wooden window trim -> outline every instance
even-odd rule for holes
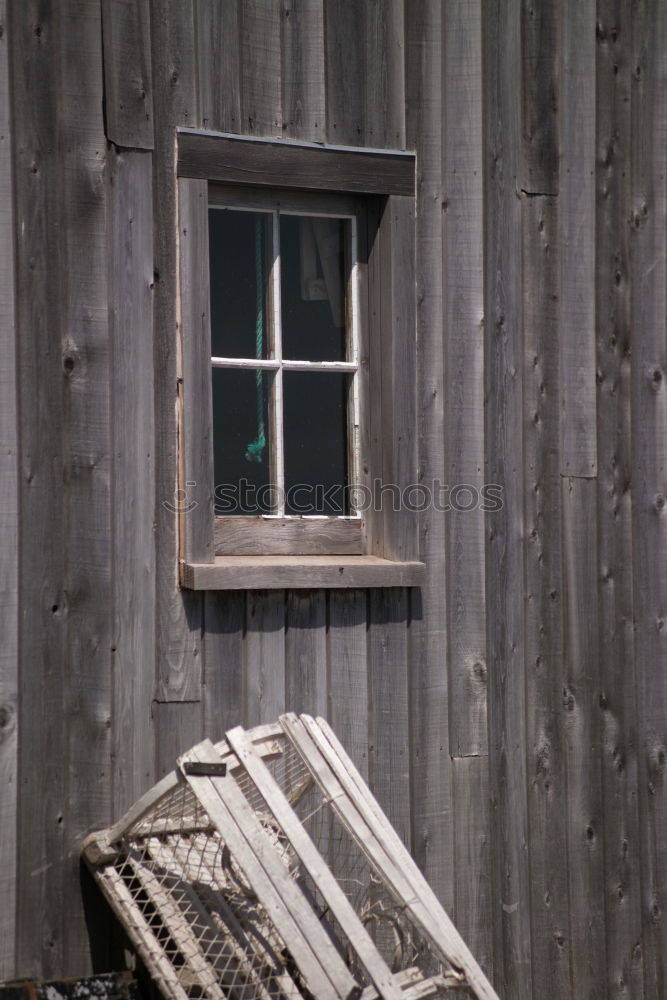
[[[399,486],[416,482],[416,343],[414,285],[414,154],[334,148],[289,142],[247,139],[191,130],[178,130],[179,281],[179,379],[178,386],[180,483],[182,502],[179,509],[181,585],[193,589],[242,589],[260,587],[418,586],[424,566],[418,560],[417,518],[407,510],[368,510],[357,525],[362,537],[356,542],[348,524],[328,518],[255,519],[255,539],[239,521],[240,548],[232,555],[234,525],[225,526],[226,542],[222,544],[213,511],[212,470],[212,415],[210,385],[210,328],[208,307],[208,241],[209,180],[226,182],[225,205],[234,197],[241,203],[258,188],[282,189],[286,202],[301,203],[299,191],[316,192],[326,202],[327,192],[349,195],[363,194],[372,242],[364,258],[361,329],[366,339],[361,344],[364,387],[360,394],[363,462],[359,482],[372,492],[374,479]],[[271,531],[272,556],[261,553],[263,533]],[[295,539],[303,554],[294,554]]]

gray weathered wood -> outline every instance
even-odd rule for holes
[[[16,363],[17,359],[14,248],[14,195],[12,179],[12,151],[10,133],[9,55],[7,40],[6,2],[0,2],[0,188],[0,361],[0,544],[3,554],[3,571],[0,583],[0,633],[3,638],[0,647],[0,815],[0,888],[2,892],[2,905],[0,909],[0,980],[12,978],[16,974],[15,953],[15,921],[17,854],[17,794],[18,740],[17,722],[18,670],[18,419],[16,383]]]
[[[365,145],[381,148],[401,149],[405,147],[405,71],[404,48],[404,0],[366,0],[358,14],[359,20],[364,19],[365,56],[364,75],[364,131]]]
[[[569,901],[572,979],[578,991],[593,995],[605,978],[605,943],[603,864],[602,796],[599,751],[600,740],[596,517],[597,489],[594,479],[562,478],[564,625],[564,676],[563,699],[566,716],[565,727],[566,750]]]
[[[230,593],[220,593],[210,592],[205,595],[204,620],[204,734],[213,740],[244,719],[244,636],[246,596],[241,590]]]
[[[312,190],[409,195],[414,194],[414,157],[411,153],[338,147],[327,147],[284,140],[258,139],[180,129],[178,133],[178,172],[181,177],[200,178],[230,183]]]
[[[183,586],[195,590],[224,590],[264,588],[311,589],[325,587],[393,587],[420,586],[423,579],[424,564],[419,562],[397,562],[373,556],[220,556],[212,563],[186,563],[182,568]]]
[[[324,141],[326,137],[324,33],[324,0],[284,0],[281,11],[282,25],[282,90],[283,128],[285,137],[315,141]]]
[[[192,5],[184,0],[153,0],[151,11],[151,40],[155,125],[155,148],[153,181],[155,290],[154,295],[154,342],[156,517],[156,625],[157,695],[160,700],[190,700],[199,698],[201,685],[200,646],[202,603],[200,596],[182,592],[178,588],[178,471],[176,402],[177,398],[177,247],[173,235],[177,230],[174,127],[195,124],[197,120],[197,100],[194,61]]]
[[[595,294],[595,42],[596,0],[565,0],[561,10],[562,24],[562,78],[560,127],[561,173],[566,180],[560,192],[561,305],[560,356],[562,421],[561,473],[571,476],[594,476],[597,471],[595,418]]]
[[[523,329],[521,263],[521,205],[516,193],[521,147],[520,103],[517,98],[517,71],[521,59],[520,0],[501,0],[484,11],[483,28],[486,223],[485,228],[485,386],[487,402],[485,424],[485,480],[502,487],[502,510],[487,513],[486,565],[489,749],[491,812],[492,895],[494,918],[494,979],[499,991],[518,1000],[530,997],[531,952],[529,879],[524,847],[528,838],[526,751],[524,614],[523,519],[522,453],[523,449]]]
[[[366,590],[333,590],[328,595],[328,622],[327,637],[328,659],[328,703],[327,716],[362,776],[368,778],[368,694],[367,671],[367,642],[366,638],[368,597]]]
[[[155,730],[155,776],[159,779],[173,771],[175,758],[187,748],[198,742],[202,736],[202,704],[198,701],[185,701],[161,702],[155,701],[152,708],[153,722]]]
[[[245,656],[245,701],[244,724],[248,726],[275,720],[284,709],[286,695],[285,658],[285,594],[281,591],[261,590],[247,593]]]
[[[287,592],[285,611],[285,700],[288,711],[322,714],[327,712],[326,600],[325,590]]]
[[[153,773],[153,738],[150,710],[154,687],[155,631],[154,470],[153,324],[152,158],[150,153],[108,150],[107,211],[108,215],[109,329],[111,349],[112,519],[112,674],[113,730],[112,810],[115,815],[126,810],[151,784]]]
[[[283,122],[281,92],[281,0],[240,0],[241,60],[241,97],[242,133],[249,135],[281,137],[283,133]]]
[[[197,0],[195,7],[197,67],[198,71],[199,125],[204,128],[236,133],[242,131],[241,110],[240,45],[239,6],[238,0],[221,3],[217,0]]]
[[[447,5],[444,38],[444,124],[443,201],[446,206],[443,257],[445,321],[445,415],[446,481],[450,489],[443,502],[454,500],[453,509],[447,512],[447,620],[450,751],[453,756],[484,753],[487,747],[486,682],[486,635],[484,569],[484,513],[479,501],[484,463],[484,355],[482,137],[482,3],[460,0]],[[476,490],[456,489],[467,485]]]
[[[600,650],[600,701],[602,712],[601,757],[603,789],[604,875],[608,995],[644,996],[644,962],[642,950],[636,947],[642,936],[641,842],[638,811],[637,676],[634,652],[632,503],[631,361],[630,229],[626,213],[631,202],[631,92],[633,67],[629,47],[633,19],[630,7],[616,0],[598,4],[597,54],[596,309],[598,392],[597,396],[598,458],[598,599]]]
[[[213,464],[211,374],[208,360],[211,356],[208,225],[208,187],[206,181],[180,179],[178,184],[180,280],[179,288],[182,365],[182,384],[180,397],[182,437],[182,454],[180,462],[184,474],[179,486],[184,499],[179,512],[179,530],[182,553],[187,561],[212,561],[214,554],[213,525],[213,500],[214,478]]]
[[[410,17],[406,19],[406,87],[407,101],[406,114],[408,145],[417,149],[416,208],[416,251],[417,381],[419,456],[419,476],[445,482],[444,448],[442,220],[441,164],[442,160],[442,68],[440,52],[445,7],[435,0],[420,0],[410,5]],[[409,633],[412,785],[412,853],[446,908],[454,907],[453,881],[451,783],[448,725],[448,672],[442,668],[442,657],[446,644],[446,595],[445,514],[431,505],[419,514],[419,549],[425,568],[422,589],[411,593],[411,621]]]
[[[561,44],[558,4],[535,4],[528,0],[523,0],[521,13],[522,33],[522,61],[521,65],[523,154],[521,185],[522,192],[531,196],[557,196],[559,189],[559,116],[563,111],[559,100],[562,69],[560,64]]]
[[[115,145],[145,149],[153,149],[153,105],[151,66],[149,0],[102,0],[102,14],[106,135]]]
[[[667,922],[664,911],[667,894],[667,784],[665,777],[667,766],[667,629],[663,628],[667,601],[667,359],[665,324],[667,276],[666,261],[667,203],[665,185],[667,11],[664,5],[650,0],[633,9],[632,84],[632,187],[630,204],[631,248],[632,411],[631,416],[634,642],[637,675],[640,827],[642,841],[641,864],[644,982],[646,1000],[656,1000],[667,991]]]
[[[235,517],[215,518],[213,525],[215,555],[310,554],[360,554],[362,550],[362,519],[341,520],[333,518],[328,519],[290,518],[282,520],[257,517]]]
[[[452,917],[458,930],[488,978],[492,980],[493,958],[492,930],[489,915],[491,911],[490,854],[490,806],[488,790],[488,761],[485,755],[454,758],[452,765],[453,777],[453,797],[455,814],[454,835],[455,903]]]
[[[327,128],[326,136],[329,143],[359,145],[363,143],[364,127],[364,63],[365,35],[363,18],[359,16],[359,6],[350,4],[347,0],[327,0],[324,6],[325,65]]]

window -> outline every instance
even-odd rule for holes
[[[415,345],[412,198],[415,159],[409,154],[381,154],[181,131],[179,135],[179,215],[182,378],[179,389],[180,412],[182,581],[193,587],[407,585],[418,580],[416,517],[395,503],[402,486],[415,481]]]

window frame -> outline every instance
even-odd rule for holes
[[[349,204],[366,221],[357,234],[361,265],[356,276],[360,333],[360,384],[357,403],[360,432],[358,483],[372,494],[374,481],[389,483],[398,490],[416,482],[416,334],[414,274],[414,154],[327,146],[281,140],[258,140],[188,129],[177,130],[178,198],[178,376],[180,577],[183,586],[195,589],[237,589],[249,587],[374,586],[418,586],[425,568],[418,558],[418,525],[414,511],[373,505],[359,520],[360,538],[350,546],[339,537],[325,537],[345,523],[344,518],[252,518],[254,533],[235,515],[221,520],[238,524],[221,547],[213,506],[213,473],[208,250],[208,197],[223,183],[225,203],[247,204],[248,197],[268,188],[284,204],[305,203],[314,192],[321,205]],[[267,556],[262,533],[271,532],[273,552]]]

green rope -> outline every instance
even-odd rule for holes
[[[263,247],[262,230],[262,218],[258,213],[255,223],[255,255],[256,277],[256,359],[261,360],[263,352],[264,330],[265,321],[264,315]],[[254,441],[248,444],[245,454],[246,460],[260,463],[263,458],[262,454],[266,444],[264,417],[264,397],[263,370],[258,368],[256,374],[257,437]]]

